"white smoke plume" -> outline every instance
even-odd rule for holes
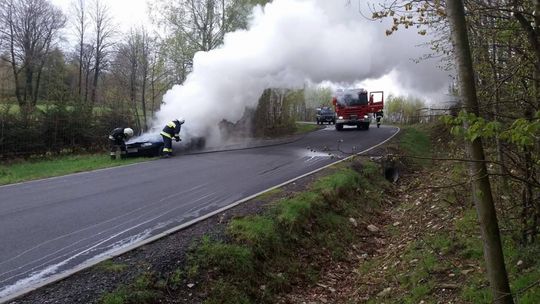
[[[200,52],[195,55],[193,71],[182,85],[176,85],[165,94],[162,107],[154,119],[154,126],[161,127],[169,120],[183,116],[186,120],[182,133],[190,135],[205,136],[211,143],[219,141],[218,123],[223,119],[234,122],[240,119],[246,106],[255,106],[264,89],[269,87],[298,88],[307,82],[318,83],[325,81],[345,83],[354,83],[362,80],[379,78],[393,71],[404,78],[403,86],[414,86],[416,91],[436,91],[445,86],[447,78],[432,62],[419,68],[410,60],[430,51],[417,46],[425,41],[415,30],[401,31],[387,37],[384,33],[390,26],[391,20],[371,21],[362,16],[371,14],[365,1],[356,1],[339,0],[335,1],[321,0],[275,0],[264,7],[255,6],[248,29],[226,34],[223,47],[207,52]],[[369,90],[380,90],[385,88],[365,88]]]

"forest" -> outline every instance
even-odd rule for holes
[[[154,113],[161,105],[163,94],[175,84],[181,84],[192,69],[193,57],[196,52],[214,50],[222,44],[225,33],[246,27],[251,9],[255,4],[263,4],[268,1],[242,0],[197,0],[157,1],[149,3],[152,23],[135,26],[123,33],[105,0],[74,0],[67,12],[63,12],[49,0],[5,0],[0,3],[0,156],[6,158],[48,153],[62,153],[100,151],[106,143],[106,134],[116,126],[131,126],[138,133],[147,130]]]
[[[105,143],[107,132],[118,125],[131,125],[138,132],[148,130],[153,115],[160,107],[163,94],[173,85],[183,83],[192,70],[194,53],[208,51],[221,47],[226,33],[247,27],[251,7],[271,1],[239,0],[159,0],[152,3],[152,23],[162,34],[158,35],[146,25],[135,27],[126,33],[118,32],[114,18],[103,0],[75,0],[68,16],[47,0],[1,0],[0,8],[0,158],[47,153],[99,151]],[[525,250],[538,247],[540,226],[540,0],[468,0],[463,2],[456,0],[400,0],[373,7],[372,20],[390,20],[394,23],[382,35],[394,35],[401,31],[416,31],[418,35],[430,37],[428,58],[438,58],[442,68],[456,75],[448,91],[456,99],[451,109],[433,110],[422,98],[393,96],[387,100],[385,121],[403,125],[442,121],[448,132],[460,139],[466,155],[449,160],[468,165],[469,174],[465,179],[450,180],[446,187],[459,189],[465,184],[473,186],[472,195],[480,221],[489,280],[497,303],[512,303],[501,245],[500,223],[504,224],[502,235],[509,236]],[[254,133],[259,136],[276,135],[289,132],[295,120],[313,120],[313,109],[330,101],[331,91],[325,88],[308,89],[304,88],[287,89],[273,88],[263,93],[258,109],[246,109],[246,117],[240,124],[254,116],[256,123]],[[231,130],[235,128],[232,122],[222,121],[221,125]],[[67,31],[72,39],[66,39]]]

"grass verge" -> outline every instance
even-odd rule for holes
[[[227,226],[223,237],[215,237],[205,236],[195,243],[189,253],[186,266],[168,275],[166,290],[174,291],[185,287],[186,282],[198,282],[192,291],[205,295],[206,303],[275,303],[277,295],[282,294],[301,282],[316,283],[323,266],[319,263],[330,247],[332,252],[329,258],[339,260],[345,258],[348,248],[361,237],[353,232],[358,222],[363,222],[363,218],[378,206],[388,184],[378,172],[377,166],[369,161],[354,160],[346,165],[335,166],[331,174],[316,181],[310,185],[307,191],[289,195],[272,203],[264,213],[231,219]],[[111,303],[104,300],[123,294],[128,286],[104,296],[102,303]],[[164,290],[154,286],[157,295]]]
[[[98,155],[84,155],[62,156],[56,158],[18,162],[6,165],[0,165],[0,185],[3,185],[57,176],[106,168],[136,163],[149,160],[146,158],[132,158],[124,160],[111,160],[109,156],[104,154]]]
[[[158,299],[162,297],[162,292],[156,287],[163,287],[164,282],[155,280],[155,274],[147,272],[141,275],[130,285],[124,286],[110,293],[104,294],[101,299],[100,302],[104,304],[126,304],[130,303],[147,304],[156,303]]]
[[[302,134],[311,132],[319,129],[320,128],[318,125],[314,124],[300,123],[296,123],[296,129],[295,134]]]
[[[429,159],[424,159],[432,156],[431,143],[429,136],[429,133],[422,129],[416,127],[408,126],[403,128],[403,131],[400,137],[399,145],[401,150],[408,156],[414,157],[409,159],[409,162],[418,165],[424,166],[430,163]]]

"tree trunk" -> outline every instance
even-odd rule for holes
[[[143,117],[143,122],[142,131],[144,131],[144,132],[148,129],[147,118],[146,96],[147,77],[146,66],[142,76],[141,93],[141,98]]]
[[[150,86],[151,94],[151,110],[153,114],[155,110],[156,91],[155,87],[156,77],[156,73],[155,62],[152,63],[151,74]]]
[[[82,36],[80,37],[81,41],[79,47],[80,47],[79,54],[79,66],[78,85],[78,93],[79,99],[81,102],[82,98],[82,87],[83,67],[83,54],[84,40],[83,42],[84,37]]]
[[[84,98],[84,102],[87,103],[88,101],[88,91],[90,74],[90,70],[88,68],[85,73],[85,85]]]
[[[49,54],[50,45],[48,43],[45,50],[45,54],[40,63],[38,67],[36,80],[35,83],[34,92],[33,90],[32,106],[36,106],[39,95],[40,84],[41,82],[41,78],[44,66],[47,59],[47,54]],[[51,33],[48,34],[51,35]]]
[[[93,81],[92,85],[91,98],[92,105],[95,105],[96,99],[96,94],[98,84],[99,76],[100,63],[100,59],[97,53],[96,54],[95,64],[94,71]]]
[[[32,86],[33,80],[33,73],[32,66],[34,65],[26,61],[25,66],[26,64],[25,73],[25,83],[23,99],[24,99],[26,105],[28,105],[28,99],[32,100],[33,84]]]
[[[514,303],[508,281],[504,260],[496,211],[494,205],[489,178],[485,162],[484,152],[481,140],[479,138],[473,141],[466,141],[466,148],[473,161],[468,164],[472,180],[472,189],[482,235],[486,267],[495,303]],[[477,100],[474,73],[462,0],[452,0],[446,2],[447,17],[452,29],[452,36],[454,44],[454,50],[460,89],[460,94],[464,102],[466,111],[479,115],[479,108]]]
[[[38,98],[39,93],[41,78],[43,67],[42,65],[37,72],[36,82],[33,93],[32,102],[32,106],[36,107]]]
[[[20,72],[17,67],[15,55],[15,43],[14,38],[15,36],[13,28],[12,12],[10,11],[9,15],[10,21],[9,19],[10,33],[10,48],[11,64],[13,72],[15,85],[15,93],[19,106],[21,107],[25,106],[25,103],[22,98],[21,94],[21,90],[19,80],[19,72]]]

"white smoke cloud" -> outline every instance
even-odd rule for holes
[[[156,115],[154,126],[161,127],[169,120],[179,117],[186,118],[184,130],[193,135],[205,135],[212,141],[218,141],[217,124],[223,119],[234,122],[240,119],[246,106],[255,106],[264,89],[271,87],[301,87],[305,82],[318,83],[325,81],[345,83],[353,83],[368,79],[376,79],[393,72],[406,77],[400,87],[414,87],[416,92],[434,92],[445,86],[447,78],[444,72],[438,71],[434,63],[415,66],[410,60],[430,51],[418,46],[426,40],[413,30],[399,32],[387,37],[384,33],[390,26],[390,20],[380,21],[370,21],[361,14],[370,15],[366,4],[352,4],[345,0],[332,1],[324,0],[275,0],[263,8],[258,6],[254,9],[248,30],[241,30],[225,35],[223,47],[207,52],[200,52],[195,55],[193,70],[183,85],[176,85],[165,94],[163,107]],[[380,90],[385,88],[366,88],[370,90]]]

